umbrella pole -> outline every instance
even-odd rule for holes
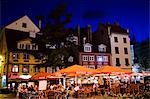
[[[61,75],[63,76],[63,84],[65,90],[66,88],[66,74]]]
[[[59,78],[59,84],[63,84],[61,82],[61,78]]]
[[[78,83],[77,78],[77,76],[75,76],[75,84],[77,84]]]

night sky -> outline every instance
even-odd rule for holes
[[[88,24],[92,24],[92,30],[94,31],[97,27],[99,23],[104,23],[108,22],[110,23],[119,22],[120,25],[125,28],[129,28],[130,29],[130,33],[134,33],[137,41],[142,41],[147,38],[149,37],[149,30],[150,32],[149,25],[149,14],[150,0],[0,0],[1,8],[0,6],[1,11],[0,20],[0,27],[2,27],[6,25],[25,15],[29,16],[33,22],[37,23],[36,17],[37,15],[41,15],[45,16],[45,20],[46,19],[49,12],[62,2],[67,4],[68,6],[68,12],[72,14],[72,22],[68,24],[68,27],[73,27],[73,28],[78,24],[79,24],[83,27],[84,27]]]

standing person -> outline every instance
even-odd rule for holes
[[[78,90],[80,90],[80,88],[78,84],[77,84],[74,89],[75,93],[75,98],[78,98]]]
[[[22,86],[23,85],[19,84],[17,93],[17,97],[21,98],[22,94],[21,91],[22,93]]]

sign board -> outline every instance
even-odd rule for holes
[[[42,80],[40,81],[39,82],[39,90],[46,90],[47,86],[47,81],[46,80]]]

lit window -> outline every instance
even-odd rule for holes
[[[94,61],[94,56],[89,56],[89,61]]]
[[[84,55],[83,56],[83,61],[88,61],[88,56]]]
[[[19,55],[21,54],[18,53],[13,53],[12,56],[13,59],[19,59]]]
[[[19,66],[17,65],[12,65],[12,72],[15,73],[19,72]]]
[[[23,65],[22,72],[25,73],[29,73],[29,65]]]
[[[103,61],[103,57],[101,56],[97,56],[97,60],[98,62],[102,62]]]

